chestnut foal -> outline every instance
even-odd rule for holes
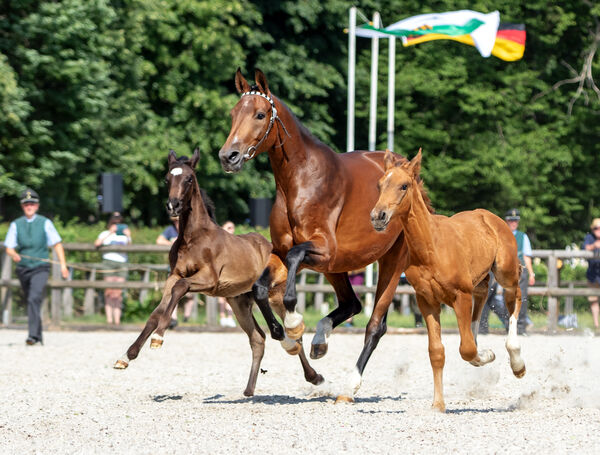
[[[490,212],[482,209],[461,212],[451,217],[431,214],[422,197],[422,183],[419,178],[421,161],[421,150],[411,162],[401,161],[397,155],[387,151],[385,157],[385,173],[378,183],[380,196],[371,214],[371,221],[376,231],[384,231],[392,218],[399,218],[404,229],[409,255],[406,276],[416,292],[418,305],[426,321],[429,340],[429,353],[434,379],[434,394],[433,407],[441,411],[445,410],[442,381],[442,372],[445,360],[444,348],[441,342],[440,315],[440,304],[445,303],[453,308],[456,314],[461,340],[459,351],[462,358],[475,366],[481,366],[494,360],[496,355],[490,350],[478,350],[476,340],[481,312],[488,292],[489,270],[493,272],[497,280],[504,289],[504,297],[510,317],[509,333],[506,342],[512,370],[516,377],[521,378],[525,373],[525,365],[520,355],[520,345],[517,335],[517,320],[521,303],[519,284],[520,269],[515,238],[504,221]]]
[[[166,282],[161,302],[151,314],[142,332],[123,357],[115,362],[114,369],[125,369],[131,360],[137,358],[141,347],[152,333],[150,348],[156,349],[162,347],[164,333],[170,323],[170,316],[180,299],[188,292],[199,292],[207,295],[225,297],[231,306],[241,327],[249,337],[252,354],[252,366],[244,395],[253,396],[260,364],[264,353],[265,336],[252,314],[253,299],[251,292],[252,285],[260,276],[270,259],[272,246],[264,237],[257,233],[231,235],[215,223],[211,203],[199,187],[194,171],[199,159],[197,148],[191,160],[186,157],[179,157],[171,150],[168,157],[169,171],[166,178],[169,188],[167,211],[172,218],[179,217],[179,234],[169,253],[171,272]],[[269,326],[273,338],[279,339],[289,354],[299,355],[306,380],[316,385],[324,380],[308,363],[301,342],[284,337],[283,329],[267,305],[260,308]],[[284,314],[283,285],[271,290],[269,302],[283,319]]]

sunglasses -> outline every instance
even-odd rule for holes
[[[595,231],[600,229],[600,226],[596,226],[591,229]]]

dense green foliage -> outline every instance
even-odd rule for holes
[[[101,172],[120,172],[124,175],[126,212],[133,223],[148,225],[165,224],[163,177],[168,148],[187,154],[197,145],[202,153],[197,176],[217,204],[219,218],[246,219],[248,197],[273,196],[274,184],[266,156],[258,157],[237,176],[223,174],[216,156],[230,128],[229,111],[237,101],[232,79],[239,65],[249,78],[256,66],[266,72],[273,91],[285,101],[312,132],[339,152],[345,150],[347,37],[343,32],[351,2],[340,0],[271,1],[257,0],[68,0],[56,1],[0,0],[0,198],[7,219],[19,211],[15,195],[25,184],[37,188],[43,197],[42,213],[59,215],[62,220],[85,219],[96,213],[97,176]],[[579,73],[598,33],[600,6],[586,0],[549,4],[545,1],[442,0],[423,4],[405,0],[387,2],[367,0],[358,5],[366,15],[379,9],[386,24],[414,14],[469,9],[488,12],[498,8],[503,22],[525,22],[528,40],[524,59],[509,64],[494,57],[483,59],[474,48],[450,41],[437,41],[397,50],[395,151],[411,156],[419,146],[424,149],[424,178],[438,212],[447,214],[479,206],[501,214],[512,205],[522,208],[522,226],[532,234],[535,247],[560,247],[580,240],[591,218],[600,214],[597,204],[600,146],[597,141],[600,100],[587,81],[569,111],[578,83],[552,86]],[[358,38],[357,99],[357,148],[366,148],[370,42]],[[378,147],[385,147],[387,47],[382,41],[380,65]],[[592,76],[600,71],[597,54],[591,67]]]

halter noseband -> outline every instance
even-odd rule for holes
[[[249,147],[243,157],[246,160],[252,159],[255,156],[257,148],[261,145],[268,136],[274,124],[275,120],[279,120],[283,127],[283,123],[278,116],[277,110],[271,97],[258,91],[252,90],[253,91],[248,91],[241,94],[241,97],[249,95],[254,95],[262,97],[267,100],[270,104],[272,109],[272,115],[270,119],[268,127],[264,135],[256,145]],[[284,130],[287,134],[287,131],[284,125]]]

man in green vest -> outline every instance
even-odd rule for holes
[[[526,233],[518,230],[520,218],[520,213],[518,209],[511,209],[505,214],[505,219],[509,227],[513,233],[517,242],[518,250],[518,256],[519,260],[524,267],[521,276],[519,284],[522,296],[522,304],[517,325],[518,334],[525,334],[529,323],[529,319],[527,313],[528,291],[528,286],[535,284],[535,275],[532,266],[532,250],[530,241]]]
[[[27,306],[29,335],[26,341],[27,346],[42,343],[42,331],[41,308],[50,269],[48,247],[53,247],[60,262],[62,278],[67,279],[69,274],[66,264],[64,251],[61,238],[50,220],[37,214],[39,207],[39,195],[31,189],[27,189],[21,195],[20,201],[24,215],[11,223],[5,240],[6,252],[16,264],[16,272],[24,292]]]

